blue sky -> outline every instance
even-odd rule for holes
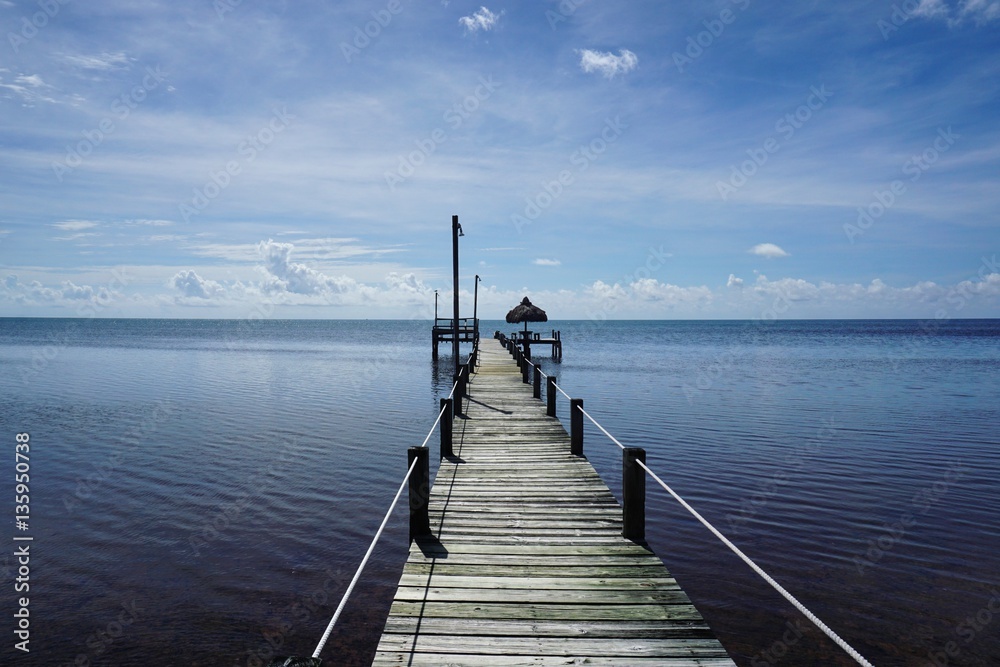
[[[710,2],[436,2],[118,1],[0,1],[0,316],[409,318],[432,316],[435,289],[450,304],[450,216],[460,216],[463,306],[470,308],[474,274],[480,274],[480,313],[498,319],[526,293],[553,318],[1000,317],[1000,125],[1000,0],[814,3]]]

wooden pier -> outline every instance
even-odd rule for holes
[[[696,609],[657,556],[643,542],[622,538],[622,509],[587,459],[571,453],[571,439],[556,417],[548,416],[546,403],[534,397],[532,386],[522,382],[525,376],[496,339],[481,340],[478,367],[468,380],[468,395],[450,426],[452,454],[443,459],[429,494],[428,512],[413,541],[373,664],[410,666],[635,665],[706,666],[735,665]],[[425,484],[418,474],[409,484]]]
[[[454,320],[443,318],[435,318],[435,322],[432,328],[432,359],[438,359],[438,345],[443,342],[452,343],[455,338]],[[459,342],[475,343],[479,336],[478,319],[474,318],[459,318],[458,335]]]

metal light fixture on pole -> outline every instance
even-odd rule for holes
[[[453,256],[453,349],[455,376],[459,375],[459,259],[458,240],[459,236],[464,236],[461,226],[458,221],[458,215],[452,215],[452,222]]]

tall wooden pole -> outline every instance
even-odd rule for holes
[[[479,275],[477,273],[475,277],[474,298],[474,343],[478,341],[479,333],[477,309],[478,303],[478,283],[480,279]]]
[[[454,373],[456,377],[459,372],[459,257],[458,242],[459,232],[461,228],[459,224],[457,215],[452,215],[452,222],[453,252],[453,341]]]

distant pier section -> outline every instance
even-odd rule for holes
[[[443,342],[452,343],[455,339],[455,328],[453,319],[445,318],[436,318],[432,331],[432,354],[434,359],[438,359],[438,345]],[[457,332],[459,342],[474,343],[479,339],[479,318],[459,318]]]

